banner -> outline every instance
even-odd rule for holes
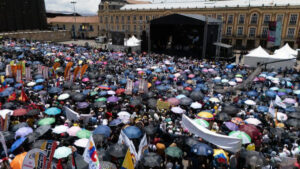
[[[24,61],[21,62],[22,68],[22,75],[25,75],[26,62]]]
[[[5,70],[7,78],[8,77],[12,77],[13,76],[12,69],[11,65],[6,65],[6,70]]]
[[[74,82],[77,78],[78,74],[80,70],[80,67],[78,65],[74,70],[73,76],[73,80]]]
[[[134,145],[132,141],[127,137],[125,133],[121,130],[121,132],[119,136],[118,144],[124,144],[128,147],[129,147],[131,154],[134,164],[136,164],[137,158],[138,158],[138,154],[137,153]]]
[[[140,79],[139,81],[139,85],[138,90],[139,88],[138,92],[141,93],[147,93],[148,91],[148,82],[144,79]]]
[[[5,138],[2,132],[0,132],[0,139],[3,149],[5,153],[6,157],[8,157],[8,153],[7,146],[5,140]]]
[[[46,159],[43,155],[44,154],[38,154],[36,157],[36,162],[37,168],[42,169],[50,169],[50,168],[52,161],[55,150],[57,146],[57,142],[55,141],[49,140],[47,141],[46,141],[42,144],[41,149],[42,151],[43,149],[46,153],[47,155]]]
[[[53,66],[54,72],[59,66],[60,68],[60,63],[59,62],[55,62]]]
[[[276,39],[276,21],[270,21],[269,23],[268,38],[268,42],[267,46],[269,47],[273,47],[275,43]]]
[[[9,126],[10,122],[10,114],[6,114],[6,116],[4,122],[3,131],[8,131]]]
[[[277,115],[276,114],[273,101],[271,101],[268,111],[273,118]]]
[[[81,71],[80,78],[81,80],[86,71],[88,67],[88,65],[86,64],[82,66]]]
[[[130,149],[128,149],[124,159],[123,162],[121,169],[134,169],[134,165],[133,161],[131,157],[131,154]]]
[[[42,65],[39,64],[38,67],[38,74],[42,74]]]
[[[78,121],[80,117],[80,115],[78,113],[71,109],[65,106],[64,105],[63,109],[66,114],[67,119],[71,121]]]
[[[83,155],[84,161],[86,161],[89,165],[89,169],[101,169],[100,161],[99,160],[97,151],[92,135],[91,135],[87,146],[86,147]]]
[[[139,145],[138,155],[137,157],[137,161],[141,160],[142,156],[150,151],[148,151],[148,146],[147,137],[145,133]]]
[[[48,79],[49,72],[49,68],[48,67],[44,67],[42,71],[43,77],[44,79]]]
[[[170,108],[170,103],[165,101],[157,100],[157,109],[159,109],[162,110],[160,109],[169,110]]]
[[[282,27],[282,22],[281,21],[277,21],[276,26],[276,31],[275,36],[276,40],[275,38],[275,44],[273,45],[277,46],[281,46],[281,41]]]
[[[22,79],[22,75],[21,70],[17,70],[16,82],[21,83]]]
[[[276,98],[274,103],[278,106],[285,109],[286,107],[285,103],[282,102],[281,98],[277,95],[276,94]]]
[[[296,158],[284,157],[280,157],[281,160],[280,165],[280,169],[290,169],[294,168],[294,163],[298,161],[297,160]]]
[[[26,81],[31,81],[32,79],[31,72],[31,68],[30,67],[26,67],[25,70],[25,75]]]
[[[36,148],[31,150],[26,154],[26,155],[23,161],[22,168],[23,169],[34,169],[36,168],[35,157],[38,153],[43,155],[43,156],[45,159],[47,155],[46,152],[41,150],[41,149]]]
[[[184,127],[188,129],[188,131],[200,137],[206,141],[215,145],[225,150],[235,153],[241,150],[242,142],[242,140],[240,139],[224,135],[218,134],[209,130],[204,127],[201,126],[191,119],[185,115],[183,115],[182,118],[182,124]]]
[[[132,94],[133,86],[133,81],[129,79],[127,79],[127,82],[125,90],[125,94],[130,95]]]

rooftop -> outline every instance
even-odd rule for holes
[[[50,23],[74,23],[75,19],[74,21],[74,16],[59,16],[57,17],[51,18],[47,18],[47,22]],[[99,17],[97,16],[77,16],[76,18],[76,22],[79,23],[99,23]]]
[[[263,7],[284,6],[299,6],[300,8],[300,0],[232,0],[214,1],[192,0],[150,0],[148,1],[152,3],[150,4],[128,4],[122,7],[121,10],[137,10],[164,9],[168,9],[189,8],[214,8],[233,7],[258,7],[265,6]],[[147,1],[145,0],[139,0],[142,1]]]

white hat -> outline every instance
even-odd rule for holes
[[[108,125],[108,120],[107,119],[103,119],[102,124],[103,125]]]

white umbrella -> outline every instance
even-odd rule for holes
[[[202,105],[201,104],[197,102],[193,102],[190,106],[191,108],[196,109],[201,109],[202,107]]]
[[[30,82],[26,84],[28,85],[26,86],[31,87],[36,85],[36,82]]]
[[[68,132],[66,131],[70,128],[69,127],[64,125],[61,125],[57,126],[54,128],[52,132],[58,134],[62,134],[60,133]]]
[[[186,112],[185,110],[179,107],[172,107],[171,111],[177,114],[182,114]]]
[[[5,119],[7,114],[12,115],[13,114],[13,110],[5,109],[1,110],[0,111],[0,116],[4,119]]]
[[[87,146],[89,139],[85,138],[81,138],[83,139],[79,139],[74,142],[74,146],[75,145],[79,147],[85,148]]]
[[[221,82],[224,83],[228,83],[230,81],[226,79],[222,79]]]
[[[241,78],[235,78],[235,80],[239,83],[240,83],[244,80]]]
[[[247,100],[246,99],[245,104],[253,106],[254,105],[256,105],[256,102],[252,100]]]
[[[109,95],[115,95],[116,94],[115,91],[114,91],[111,90],[106,93]]]
[[[214,103],[219,103],[220,101],[218,98],[214,97],[213,97],[208,100]]]
[[[229,81],[228,83],[230,84],[228,85],[235,86],[237,83],[233,81]]]
[[[125,111],[122,111],[118,113],[119,118],[119,120],[120,118],[123,123],[127,123],[129,120],[131,116],[131,114]]]
[[[174,76],[177,77],[181,76],[181,74],[179,73],[175,73]]]
[[[72,149],[68,147],[62,146],[64,147],[60,147],[55,150],[54,155],[53,157],[57,159],[65,158],[69,156],[72,152]]]
[[[261,121],[255,118],[249,118],[244,121],[248,124],[251,124],[256,126],[262,123],[261,122]]]
[[[66,93],[61,94],[58,98],[58,100],[65,100],[69,98],[70,96],[70,94]]]
[[[286,114],[279,112],[277,112],[277,120],[281,121],[285,121],[289,118],[288,117]]]

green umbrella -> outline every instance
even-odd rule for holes
[[[202,119],[195,119],[192,121],[194,121],[198,124],[206,128],[210,127],[209,126],[209,124],[206,120]]]
[[[84,129],[79,131],[76,133],[76,136],[79,138],[85,138],[89,139],[90,138],[91,132],[87,130]]]
[[[57,62],[60,62],[60,59],[57,58],[53,61]]]
[[[99,93],[95,91],[91,91],[93,92],[90,92],[90,96],[94,96],[98,94]]]
[[[241,78],[244,77],[240,74],[236,74],[235,77]]]
[[[242,144],[247,144],[251,143],[251,137],[249,135],[242,131],[233,131],[229,133],[229,136],[237,138],[242,139]]]
[[[104,102],[108,100],[104,97],[100,97],[102,98],[99,98],[94,101],[99,102],[103,101]]]
[[[54,123],[55,123],[55,118],[45,118],[43,119],[42,119],[38,121],[38,125],[42,125],[40,126],[46,125],[50,125]]]
[[[286,92],[286,89],[282,88],[283,89],[279,89],[278,92]]]
[[[165,151],[166,154],[171,157],[180,158],[183,154],[182,150],[177,147],[168,147]]]

